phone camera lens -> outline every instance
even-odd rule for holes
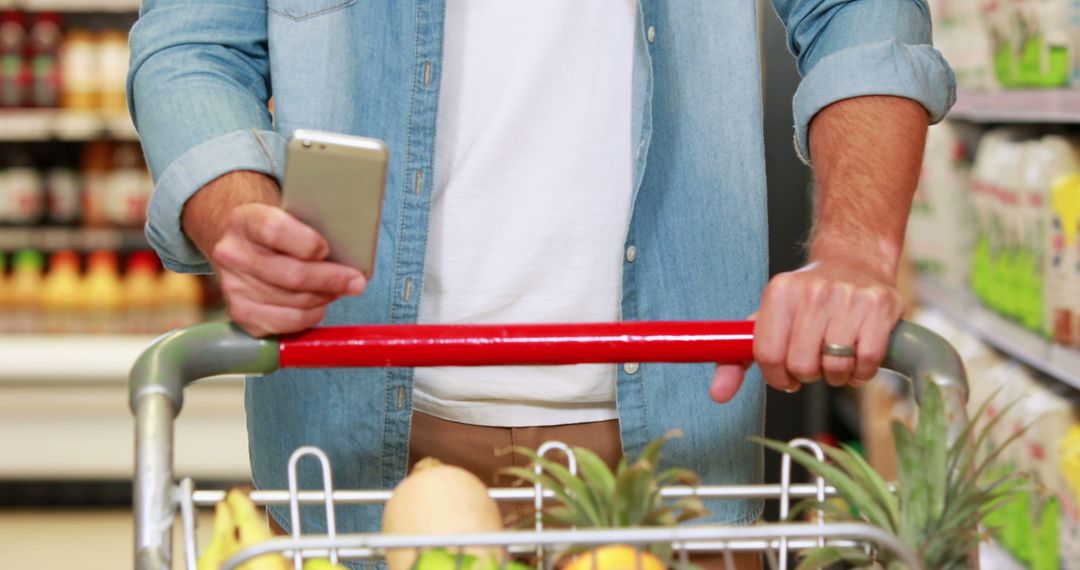
[[[303,139],[302,144],[305,148],[307,148],[311,147],[312,144],[310,140],[304,140]]]

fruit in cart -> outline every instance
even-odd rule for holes
[[[382,530],[386,534],[448,534],[497,532],[503,529],[498,506],[488,495],[488,489],[479,478],[462,468],[445,464],[433,458],[425,458],[417,463],[410,474],[397,485],[385,507]],[[410,570],[417,558],[417,549],[389,549],[385,555],[390,570]],[[506,559],[504,549],[471,547],[465,549],[465,553],[482,558],[492,557],[499,561]]]
[[[343,566],[331,563],[330,560],[323,558],[313,558],[305,561],[303,568],[303,570],[348,570]]]
[[[273,538],[265,518],[252,502],[245,490],[237,488],[229,491],[226,497],[226,502],[232,510],[240,550],[259,544]],[[280,554],[272,553],[259,556],[246,562],[240,566],[238,570],[287,570],[293,566]]]
[[[502,562],[493,557],[481,559],[469,554],[463,554],[455,555],[445,548],[434,548],[426,551],[418,558],[411,570],[536,570],[532,567],[516,561]]]
[[[589,528],[668,527],[708,514],[701,500],[695,497],[687,497],[672,501],[663,499],[659,493],[662,486],[678,484],[695,486],[699,483],[697,475],[688,469],[672,468],[657,472],[662,447],[670,440],[681,435],[681,431],[673,430],[647,445],[640,456],[631,463],[624,456],[614,472],[591,449],[572,447],[578,471],[577,475],[561,464],[540,456],[529,448],[514,448],[542,469],[538,475],[532,468],[509,467],[503,471],[554,493],[557,505],[546,509],[541,514],[541,520],[546,524],[566,527]],[[671,556],[671,544],[657,544],[643,550],[624,545],[610,545],[590,550],[574,549],[567,552],[568,556],[578,555],[567,562],[566,568],[570,570],[614,570],[624,568],[647,570],[663,568]],[[531,516],[518,522],[524,526],[534,520]]]
[[[215,507],[214,527],[211,541],[199,557],[197,563],[197,570],[218,570],[227,558],[237,551],[239,546],[235,530],[235,523],[231,509],[225,502],[218,502]]]
[[[218,570],[224,562],[241,550],[273,538],[272,534],[259,510],[251,501],[246,491],[242,489],[232,489],[227,493],[226,498],[215,506],[214,532],[211,542],[197,560],[197,570]],[[273,553],[259,556],[240,565],[238,570],[286,570],[293,567],[281,554]]]
[[[918,425],[914,431],[895,420],[892,426],[896,447],[899,481],[892,489],[852,447],[822,446],[829,461],[819,461],[813,455],[780,442],[755,438],[761,445],[785,454],[835,487],[847,506],[842,508],[833,502],[806,501],[792,511],[793,517],[809,509],[821,509],[829,520],[866,522],[898,536],[917,554],[927,569],[957,569],[970,567],[969,557],[980,541],[979,525],[989,514],[1015,498],[1025,482],[1016,472],[987,477],[989,468],[1004,448],[1024,434],[1022,429],[995,449],[987,449],[988,437],[997,423],[1007,415],[1002,411],[975,429],[993,398],[989,398],[976,412],[953,443],[949,443],[947,418],[940,389],[929,381],[923,390]],[[841,562],[858,567],[877,565],[890,569],[902,566],[888,551],[825,547],[806,552],[798,568],[818,568]]]

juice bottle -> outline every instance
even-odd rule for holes
[[[125,87],[128,70],[128,61],[130,56],[127,38],[124,32],[117,30],[109,30],[102,33],[100,38],[99,49],[101,100],[101,107],[108,112],[126,113],[127,108],[125,93]]]
[[[96,334],[121,332],[123,325],[124,292],[118,272],[118,262],[116,254],[110,251],[95,251],[88,257],[85,287],[87,322],[87,332]]]
[[[70,30],[65,36],[60,49],[60,59],[62,75],[61,84],[61,105],[65,108],[81,110],[93,110],[99,108],[100,90],[100,78],[98,44],[94,35],[84,30]]]
[[[9,298],[9,287],[6,274],[6,257],[2,251],[0,251],[0,334],[11,332],[10,327],[10,315],[12,307]]]
[[[8,299],[12,310],[10,314],[11,320],[9,324],[12,332],[25,334],[40,332],[44,329],[39,309],[39,305],[42,280],[43,258],[38,251],[26,249],[18,252],[14,257],[12,264],[12,270],[8,283]]]
[[[29,68],[24,58],[26,38],[26,31],[22,14],[13,10],[5,10],[0,15],[0,108],[22,107],[26,101],[26,95],[30,74]]]
[[[1080,297],[1077,293],[1080,289],[1080,174],[1061,176],[1054,180],[1049,206],[1050,223],[1049,228],[1048,268],[1046,276],[1046,296],[1051,304],[1050,309],[1054,340],[1065,345],[1080,345]]]
[[[81,164],[81,175],[83,187],[82,194],[82,215],[84,224],[90,226],[106,225],[108,221],[106,210],[106,189],[113,158],[113,144],[106,140],[97,140],[87,144],[83,150]]]
[[[149,197],[149,189],[146,183],[147,171],[137,143],[124,143],[116,146],[112,158],[112,168],[105,177],[103,189],[105,217],[108,223],[121,226],[141,226],[145,221]]]
[[[154,317],[160,306],[160,294],[157,276],[158,270],[158,259],[152,251],[140,251],[131,254],[128,259],[123,283],[124,299],[126,311],[126,332],[138,334],[145,334],[154,332],[155,324]]]
[[[29,31],[30,63],[32,79],[29,96],[30,103],[37,107],[58,107],[60,97],[60,72],[58,63],[61,34],[59,13],[51,12],[37,13]]]
[[[165,270],[162,274],[160,281],[161,300],[162,304],[159,313],[159,321],[158,330],[163,331],[189,326],[200,322],[202,316],[203,294],[202,285],[197,276]]]
[[[84,301],[80,271],[80,261],[77,253],[70,250],[63,250],[51,254],[49,262],[49,271],[42,284],[41,293],[41,306],[47,333],[66,334],[82,332],[84,323],[83,314]]]

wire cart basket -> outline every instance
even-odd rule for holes
[[[255,339],[229,323],[210,323],[174,331],[159,338],[137,359],[130,378],[130,404],[136,418],[136,470],[134,482],[135,566],[138,570],[165,570],[172,567],[174,521],[180,515],[186,568],[196,569],[196,509],[211,507],[226,498],[223,490],[197,490],[191,479],[176,480],[173,471],[173,422],[182,405],[184,387],[193,381],[223,374],[258,375],[289,367],[544,365],[630,362],[705,362],[742,363],[752,361],[753,322],[695,321],[691,322],[632,322],[559,325],[372,325],[320,328],[285,337]],[[922,569],[916,554],[896,536],[874,526],[859,523],[801,522],[760,523],[748,526],[717,525],[599,530],[544,528],[538,519],[534,529],[481,534],[433,535],[346,534],[335,531],[334,506],[382,503],[390,499],[390,490],[342,490],[333,488],[329,458],[318,448],[303,447],[295,451],[288,464],[289,490],[252,490],[251,499],[256,505],[289,505],[293,536],[272,539],[239,551],[221,568],[231,570],[251,559],[272,552],[283,553],[300,570],[305,559],[378,560],[391,548],[418,549],[441,547],[453,551],[472,546],[502,547],[511,553],[533,553],[541,569],[551,570],[559,553],[570,546],[593,548],[610,544],[645,545],[665,543],[671,545],[675,567],[686,567],[692,553],[719,553],[728,568],[733,568],[734,552],[762,552],[768,568],[787,568],[791,552],[826,545],[873,545],[892,552],[911,569]],[[884,366],[910,379],[918,401],[924,385],[932,382],[941,388],[951,441],[957,439],[967,423],[967,383],[963,365],[953,348],[935,333],[905,321],[893,330]],[[779,499],[781,520],[786,519],[793,499],[815,497],[820,501],[836,493],[820,479],[810,484],[791,484],[791,458],[784,454],[779,484],[665,487],[662,496],[710,499]],[[538,510],[551,494],[538,488],[491,488],[488,493],[497,501],[531,502]],[[301,535],[300,505],[325,504],[327,534]],[[323,490],[298,490],[297,464],[306,457],[319,461],[323,476]],[[571,471],[575,469],[572,452],[563,444],[549,441],[538,452],[565,452]],[[811,440],[797,439],[791,443],[823,457],[821,449]]]

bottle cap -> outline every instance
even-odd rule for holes
[[[42,254],[35,250],[25,249],[20,251],[15,255],[12,266],[14,271],[26,271],[41,272],[44,266],[44,262]]]
[[[118,268],[118,260],[115,252],[106,250],[100,250],[92,252],[88,258],[87,265],[88,271],[99,271],[116,272]]]
[[[49,262],[50,271],[55,271],[62,268],[74,268],[77,272],[80,262],[78,254],[72,250],[61,250],[53,253],[50,257]]]
[[[145,250],[135,252],[129,255],[127,262],[126,269],[128,273],[135,271],[145,271],[155,273],[158,271],[160,264],[159,259],[153,251]]]

